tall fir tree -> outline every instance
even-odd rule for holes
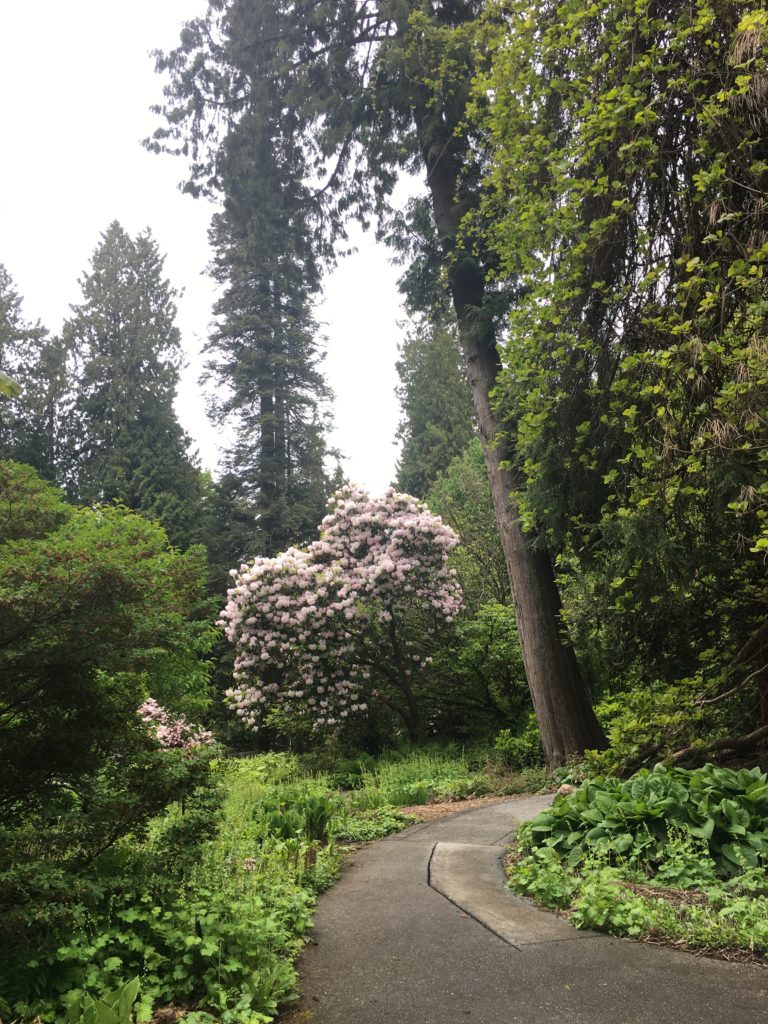
[[[400,384],[397,389],[402,415],[396,436],[403,444],[397,467],[397,487],[420,498],[425,497],[432,484],[466,448],[474,434],[473,414],[471,397],[461,365],[461,357],[455,326],[444,322],[425,322],[412,329],[401,346],[397,368]]]
[[[161,522],[173,543],[184,546],[197,539],[201,488],[200,473],[188,453],[189,439],[179,424],[173,406],[182,358],[173,289],[163,275],[163,259],[149,230],[132,238],[116,220],[108,227],[92,257],[90,269],[81,280],[83,299],[63,326],[62,336],[70,365],[71,408],[65,442],[65,485],[70,498],[86,505],[116,501]]]
[[[231,542],[233,563],[256,553],[272,554],[313,537],[324,510],[328,489],[325,468],[328,389],[319,365],[322,356],[312,302],[319,290],[319,275],[302,216],[302,189],[291,185],[292,150],[288,144],[281,148],[284,167],[278,164],[272,138],[264,130],[267,123],[258,119],[247,136],[233,140],[220,163],[223,209],[214,217],[210,234],[215,256],[211,272],[224,289],[215,309],[215,325],[208,344],[207,376],[217,384],[217,396],[210,407],[215,421],[234,427],[234,440],[225,455],[226,489],[241,508],[251,507],[255,522],[249,536],[242,534],[243,517],[233,508]]]

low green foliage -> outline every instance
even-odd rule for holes
[[[265,820],[268,833],[286,839],[294,837],[303,837],[310,842],[327,840],[330,822],[338,803],[325,796],[311,795],[289,797],[288,802],[282,801],[275,807],[267,811]]]
[[[752,709],[748,703],[751,695],[747,694],[745,700],[732,700],[726,705],[701,703],[701,693],[714,692],[711,681],[701,674],[669,684],[659,679],[628,687],[602,697],[594,709],[608,736],[610,746],[604,751],[586,751],[585,768],[588,775],[620,774],[625,776],[661,760],[677,750],[688,747],[701,749],[699,764],[705,760],[706,742],[726,732],[735,707],[744,721],[749,719]],[[698,763],[692,759],[689,768]]]
[[[333,789],[350,790],[363,786],[363,773],[367,770],[371,770],[375,764],[375,758],[368,753],[362,753],[356,757],[342,758],[335,763],[329,782]]]
[[[575,794],[559,800],[520,831],[518,854],[510,870],[510,887],[550,907],[568,910],[574,925],[634,937],[657,936],[692,947],[741,948],[768,954],[768,778],[758,769],[734,771],[709,765],[694,771],[657,767],[652,771],[643,771],[626,781],[611,779],[585,782]]]
[[[368,842],[380,839],[386,836],[399,831],[418,820],[415,816],[402,814],[387,806],[367,810],[355,809],[350,811],[340,822],[334,835],[335,839],[341,842]]]
[[[139,993],[140,979],[136,977],[110,993],[105,993],[96,1000],[86,992],[80,995],[74,994],[67,1008],[64,1024],[131,1024],[133,1017],[133,1008]]]
[[[286,755],[270,755],[214,765],[214,786],[154,819],[146,836],[124,837],[84,875],[67,927],[37,957],[19,965],[14,973],[0,972],[3,996],[16,1017],[59,1020],[66,1005],[86,990],[96,1002],[134,975],[141,976],[141,995],[136,1009],[139,1022],[149,1020],[155,1005],[173,1002],[207,1011],[224,1024],[267,1022],[292,990],[295,978],[292,964],[310,920],[315,894],[332,881],[339,863],[334,842],[324,843],[337,802],[328,798],[323,779],[301,778],[296,759]],[[299,824],[288,831],[275,828],[275,814]]]
[[[768,853],[768,778],[758,769],[735,771],[710,765],[697,770],[671,769],[659,764],[652,771],[642,770],[628,780],[610,779],[588,780],[568,799],[557,801],[552,809],[538,816],[526,829],[525,842],[531,847],[550,846],[571,867],[579,866],[592,852],[642,861],[652,866],[665,860],[672,829],[682,829],[691,836],[705,841],[720,874],[733,875],[746,866],[755,867]]]
[[[354,804],[360,807],[373,807],[388,804],[394,806],[412,806],[425,804],[432,800],[456,800],[487,793],[492,789],[491,783],[485,771],[471,770],[465,755],[458,753],[443,754],[415,751],[403,757],[393,755],[389,758],[381,758],[373,768],[362,771],[363,785],[354,795]]]
[[[503,764],[511,768],[520,768],[543,765],[543,753],[539,731],[532,714],[522,731],[514,732],[509,729],[503,729],[496,736],[494,740],[494,750],[499,756]]]

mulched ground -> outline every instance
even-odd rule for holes
[[[415,816],[422,822],[435,820],[455,813],[509,800],[510,796],[484,796],[467,799],[429,803],[423,805],[419,805],[397,808],[398,812]]]

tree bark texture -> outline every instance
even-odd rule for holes
[[[524,532],[513,495],[519,488],[512,471],[502,464],[511,462],[512,454],[502,440],[501,424],[489,398],[501,368],[492,319],[483,310],[486,277],[472,255],[455,252],[462,212],[457,201],[460,156],[455,147],[460,144],[448,136],[436,160],[429,158],[436,148],[432,137],[434,121],[428,98],[414,106],[414,115],[423,151],[435,221],[452,258],[449,280],[466,370],[484,450],[493,501],[510,581],[523,660],[547,764],[552,769],[589,749],[606,747],[606,738],[596,718],[572,647],[564,635],[560,599],[548,551],[534,550]]]

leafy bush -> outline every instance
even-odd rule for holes
[[[82,972],[59,960],[57,948],[90,927],[118,893],[133,890],[134,846],[144,841],[150,821],[174,801],[189,801],[209,787],[210,752],[164,750],[137,713],[149,689],[178,713],[196,714],[207,705],[208,666],[203,658],[213,634],[205,618],[204,552],[199,547],[182,554],[169,546],[164,530],[121,507],[75,509],[63,503],[60,493],[23,466],[0,461],[0,499],[2,526],[0,545],[0,949],[0,998],[22,1003],[43,993],[56,1001],[69,989],[83,987]],[[101,994],[125,980],[127,974],[118,972]]]
[[[768,855],[768,777],[757,768],[737,771],[708,765],[694,771],[657,765],[653,770],[642,770],[628,780],[609,778],[584,782],[574,795],[559,800],[525,827],[523,842],[528,848],[548,846],[572,868],[580,864],[592,853],[641,861],[652,870],[666,858],[676,829],[705,842],[719,874],[729,876],[763,861]]]
[[[515,733],[508,729],[501,730],[494,739],[494,749],[504,765],[510,768],[520,768],[543,765],[543,753],[539,730],[532,715],[522,731]]]
[[[557,803],[520,830],[518,855],[510,867],[510,887],[550,907],[567,910],[575,926],[597,929],[632,937],[662,937],[678,945],[707,949],[742,948],[754,953],[768,953],[768,844],[768,780],[758,769],[735,771],[709,766],[693,771],[658,766],[652,771],[643,770],[626,782],[614,779],[585,782],[577,792]]]
[[[707,689],[707,681],[700,675],[670,684],[657,680],[639,684],[603,697],[594,709],[609,739],[608,749],[601,751],[588,751],[584,759],[588,775],[617,774],[628,775],[660,760],[677,749],[705,741],[707,737],[730,730],[725,716],[733,714],[733,707],[701,705],[697,700],[698,695]]]
[[[299,797],[292,797],[288,803],[284,802],[267,812],[266,823],[269,834],[278,835],[285,840],[296,836],[302,836],[309,842],[318,841],[323,842],[327,840],[330,821],[338,806],[337,802],[325,796],[305,794]]]

